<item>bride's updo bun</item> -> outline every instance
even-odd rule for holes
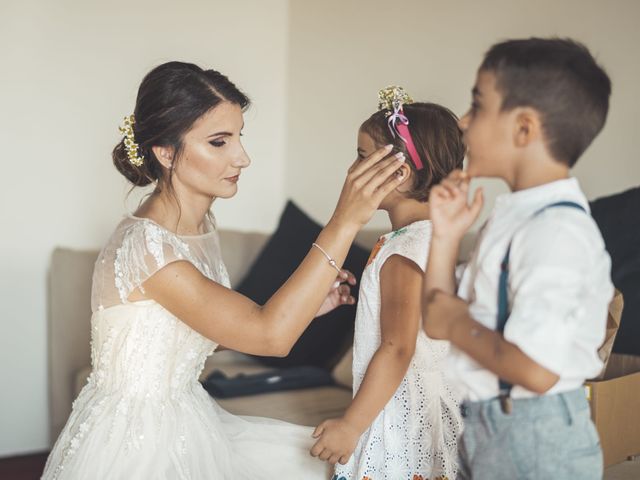
[[[133,141],[137,146],[137,157],[127,150],[126,135],[113,149],[112,156],[113,162],[118,171],[135,186],[144,186],[164,180],[162,167],[152,151],[153,146],[173,147],[175,161],[179,158],[183,145],[182,141],[185,135],[199,118],[222,102],[227,101],[240,106],[244,110],[249,106],[250,100],[224,75],[214,70],[203,70],[195,64],[173,61],[156,67],[145,76],[139,88],[135,108],[133,114],[135,120],[132,125]],[[171,175],[173,168],[168,172]]]

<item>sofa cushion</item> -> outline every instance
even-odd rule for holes
[[[353,347],[350,347],[338,363],[334,368],[332,372],[332,376],[337,384],[347,388],[351,389],[353,384],[352,366],[353,360]]]
[[[602,234],[606,248],[612,259],[612,270],[611,275],[613,284],[622,294],[625,301],[619,328],[613,348],[613,352],[623,354],[640,355],[640,305],[640,223],[637,219],[640,206],[640,186],[626,191],[597,199],[590,204],[592,214]]]
[[[289,277],[305,257],[321,230],[321,226],[311,219],[293,203],[289,200],[280,219],[278,227],[261,252],[245,278],[238,287],[238,291],[260,304],[264,304]],[[293,347],[289,355],[285,358],[255,357],[266,365],[281,367],[301,365],[309,365],[330,368],[336,363],[351,341],[355,314],[355,306],[342,306],[313,321]],[[368,251],[354,244],[351,248],[343,266],[352,272],[359,279],[366,263]],[[357,299],[357,286],[352,292]]]
[[[218,231],[221,245],[222,258],[228,271],[232,288],[236,288],[240,282],[245,276],[259,253],[266,243],[269,237],[268,233],[248,232],[243,232],[235,230],[225,230],[223,229]]]

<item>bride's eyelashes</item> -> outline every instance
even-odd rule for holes
[[[211,145],[217,148],[219,148],[225,145],[226,145],[227,142],[225,140],[221,139],[210,140],[209,142]],[[244,135],[241,131],[238,136],[243,137]]]

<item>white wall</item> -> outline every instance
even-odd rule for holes
[[[118,139],[117,127],[122,117],[132,111],[138,82],[151,67],[169,59],[183,59],[222,70],[252,97],[254,105],[246,116],[245,143],[254,163],[243,176],[238,197],[214,207],[221,226],[271,231],[286,197],[293,197],[318,220],[326,220],[332,212],[346,169],[355,156],[355,133],[362,120],[375,110],[377,90],[391,83],[403,84],[416,99],[441,102],[461,114],[467,107],[476,68],[484,51],[494,42],[507,37],[558,34],[580,38],[597,54],[615,82],[611,111],[607,127],[581,161],[575,172],[590,197],[620,190],[640,182],[640,165],[633,142],[640,137],[640,104],[637,94],[640,3],[635,1],[543,0],[537,2],[497,0],[447,2],[432,0],[355,0],[347,1],[261,0],[160,2],[143,0],[101,3],[64,0],[6,0],[0,3],[0,142],[2,146],[4,183],[0,191],[0,456],[47,449],[46,342],[46,271],[51,250],[57,245],[85,248],[99,248],[124,210],[135,207],[136,195],[123,202],[127,187],[110,163],[109,152]],[[503,186],[489,183],[489,201]],[[380,214],[373,226],[387,223]]]
[[[289,127],[286,187],[288,193],[315,217],[329,219],[347,167],[355,159],[356,133],[361,122],[377,109],[377,90],[391,84],[402,84],[414,99],[442,103],[461,116],[468,107],[476,70],[485,51],[496,41],[512,37],[560,35],[574,37],[586,43],[605,67],[614,82],[609,119],[603,131],[578,164],[575,173],[590,199],[640,184],[640,160],[636,143],[640,135],[640,103],[637,86],[640,75],[640,56],[636,53],[640,40],[640,1],[550,0],[531,1],[521,0],[446,1],[432,0],[398,1],[375,0],[359,1],[326,0],[322,2],[291,1]],[[489,205],[497,193],[506,191],[502,183],[483,181]],[[373,225],[382,227],[388,224],[383,214],[374,217]]]
[[[110,151],[119,138],[117,128],[123,117],[133,111],[137,87],[144,74],[155,65],[171,59],[185,60],[223,71],[250,95],[255,104],[246,115],[245,144],[254,161],[241,180],[239,195],[231,202],[222,202],[214,208],[220,223],[231,228],[272,230],[284,202],[284,179],[288,6],[287,0],[218,2],[192,0],[181,2],[133,1],[90,2],[63,0],[1,1],[0,6],[0,135],[3,183],[0,194],[0,456],[48,448],[46,374],[46,272],[50,254],[56,245],[84,248],[99,248],[126,208],[135,208],[136,196],[132,195],[125,208],[124,195],[128,189],[110,161]]]

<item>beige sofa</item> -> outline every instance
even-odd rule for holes
[[[90,300],[91,278],[97,251],[80,251],[57,247],[52,254],[49,276],[49,301],[48,324],[50,437],[54,441],[67,420],[73,400],[86,382],[90,369]],[[266,416],[304,425],[316,425],[324,419],[340,415],[351,399],[350,380],[350,361],[348,353],[333,372],[343,386],[334,386],[249,396],[223,400],[219,402],[224,408],[235,414]],[[221,230],[220,234],[222,250],[233,286],[241,280],[268,239],[268,234]],[[225,351],[212,355],[206,363],[202,375],[206,376],[214,369],[218,369],[229,375],[266,371],[268,368],[237,352]],[[358,235],[356,242],[369,250],[383,231],[365,230]],[[472,238],[467,238],[461,251],[467,252]]]

